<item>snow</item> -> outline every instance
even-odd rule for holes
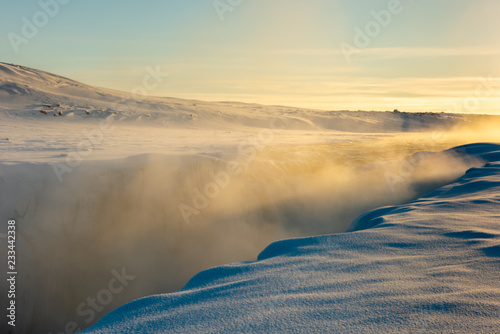
[[[355,232],[274,242],[259,255],[258,261],[221,266],[199,273],[179,292],[148,297],[127,304],[110,313],[85,333],[153,332],[158,333],[245,333],[252,332],[281,333],[289,332],[300,333],[326,332],[335,333],[412,333],[416,332],[465,333],[495,333],[500,329],[500,285],[498,281],[500,248],[499,206],[500,202],[500,145],[478,144],[457,148],[489,162],[483,167],[470,169],[461,179],[408,204],[376,210],[361,217],[351,227]]]
[[[473,142],[500,142],[498,116],[433,113],[324,111],[231,102],[210,102],[141,96],[89,86],[40,70],[0,62],[0,216],[17,219],[18,292],[18,333],[73,332],[72,328],[85,329],[121,305],[91,330],[97,332],[131,332],[135,325],[153,332],[246,332],[251,331],[426,332],[445,323],[485,329],[494,325],[491,313],[498,310],[491,267],[495,267],[495,221],[498,198],[493,196],[498,160],[498,146],[484,144],[448,149]],[[124,271],[131,279],[117,289],[115,280]],[[94,309],[88,301],[101,301]],[[7,227],[0,223],[0,237]],[[441,197],[424,196],[432,191]],[[9,330],[2,321],[1,332]],[[486,270],[476,273],[476,265]],[[357,232],[341,233],[348,228]]]

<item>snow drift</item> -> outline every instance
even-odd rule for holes
[[[410,332],[469,333],[495,333],[500,327],[500,285],[498,279],[500,244],[499,208],[500,204],[500,145],[476,144],[454,149],[479,157],[488,163],[483,167],[471,169],[455,183],[441,188],[409,204],[381,209],[363,215],[350,227],[358,232],[280,241],[272,244],[263,251],[256,262],[238,263],[213,268],[196,275],[180,292],[143,298],[123,306],[106,316],[85,333],[153,332],[158,333],[215,333],[280,332],[311,333],[315,332],[344,333],[406,333]]]
[[[313,160],[310,156],[292,159],[290,153],[280,156],[273,152],[273,161],[261,156],[247,165],[241,160],[228,160],[199,156],[145,155],[109,161],[84,162],[73,172],[65,176],[63,188],[51,164],[25,164],[7,165],[0,167],[0,213],[5,217],[15,217],[18,221],[19,300],[23,310],[19,317],[18,329],[27,332],[62,330],[68,322],[73,321],[83,328],[122,303],[145,295],[178,290],[196,273],[211,266],[243,260],[253,260],[266,245],[280,239],[344,231],[352,219],[366,210],[383,205],[405,202],[438,186],[452,181],[473,166],[480,166],[482,162],[454,152],[422,155],[397,162],[370,166],[346,167],[333,162]],[[85,316],[91,308],[86,301],[108,285],[113,273],[122,270],[137,278],[120,293],[96,307],[99,311]],[[237,173],[228,173],[230,165]]]
[[[197,273],[210,267],[243,260],[255,260],[262,249],[276,240],[342,232],[359,214],[382,206],[406,203],[460,177],[470,168],[484,166],[483,158],[462,149],[441,151],[453,146],[480,140],[498,140],[498,117],[444,114],[416,114],[385,112],[322,111],[231,102],[208,102],[139,96],[88,86],[69,79],[35,69],[0,63],[0,217],[17,219],[18,293],[19,308],[17,333],[70,332],[90,326],[107,313],[129,301],[148,295],[177,291]],[[376,226],[384,218],[365,219],[350,228]],[[0,237],[7,227],[0,224]],[[2,320],[2,333],[9,329]],[[1,282],[0,287],[4,292],[7,282]],[[274,295],[262,303],[272,302]]]

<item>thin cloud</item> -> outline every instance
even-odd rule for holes
[[[368,48],[360,51],[367,54],[372,54],[392,58],[415,57],[419,58],[426,57],[439,57],[462,56],[495,56],[500,55],[500,48],[482,47],[461,47],[447,48],[425,47],[390,47],[386,48]]]
[[[500,55],[500,48],[496,48],[482,46],[478,47],[452,47],[448,48],[440,47],[393,47],[371,48],[358,49],[360,53],[377,55],[381,56],[394,58],[403,57],[438,57],[461,56],[495,56]],[[268,55],[308,56],[328,56],[343,55],[344,53],[341,48],[334,48],[330,49],[279,49],[239,50],[241,54]]]

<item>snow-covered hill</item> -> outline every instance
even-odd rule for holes
[[[479,141],[500,142],[498,117],[443,114],[412,114],[400,112],[324,111],[231,102],[207,102],[155,97],[138,97],[128,93],[93,87],[36,69],[0,63],[0,219],[16,218],[17,224],[17,292],[18,308],[16,333],[72,332],[76,328],[86,329],[108,312],[139,297],[177,291],[200,271],[214,266],[257,258],[262,249],[278,240],[343,232],[355,218],[367,211],[383,206],[404,204],[459,178],[470,168],[484,166],[484,161],[464,152],[442,151],[451,147]],[[0,226],[0,255],[6,259],[5,239],[6,227],[3,222]],[[103,325],[129,326],[114,318],[108,318]],[[377,217],[374,221],[362,219],[359,227],[375,224],[386,218]],[[323,240],[342,240],[348,236],[340,234]],[[272,295],[262,301],[271,304],[280,297]],[[0,332],[11,330],[2,319]],[[241,268],[259,268],[266,261]],[[397,260],[391,262],[386,270],[399,266]],[[239,319],[242,332],[249,324]],[[268,267],[279,276],[281,268]],[[337,250],[341,256],[344,251],[341,243]],[[0,287],[4,292],[7,282],[2,281]],[[267,286],[258,286],[268,295]],[[254,318],[251,312],[240,316]],[[217,315],[225,312],[215,307]]]
[[[89,86],[61,76],[22,66],[0,63],[0,109],[5,113],[33,118],[55,117],[86,119],[111,117],[117,120],[143,120],[171,127],[220,128],[225,127],[269,127],[269,122],[276,117],[287,118],[287,129],[318,129],[368,133],[383,132],[416,131],[452,125],[465,118],[461,115],[428,113],[424,114],[383,112],[369,112],[321,111],[278,106],[267,106],[234,102],[208,102],[170,98],[159,98]],[[132,90],[148,94],[146,89],[135,90]],[[475,119],[480,116],[470,116]]]

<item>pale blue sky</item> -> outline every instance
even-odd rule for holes
[[[95,85],[129,91],[141,83],[147,66],[159,66],[171,75],[151,95],[217,100],[235,100],[249,102],[302,106],[325,109],[403,110],[418,111],[497,112],[499,104],[500,41],[497,36],[500,29],[500,0],[401,0],[385,27],[376,22],[371,12],[385,10],[399,0],[245,0],[224,14],[222,21],[211,0],[166,0],[160,1],[100,0],[73,0],[59,6],[58,12],[32,37],[19,44],[17,53],[9,40],[14,34],[23,37],[23,17],[33,24],[34,16],[44,20],[39,1],[0,1],[0,60],[42,69]],[[368,45],[362,47],[347,60],[340,48],[340,44],[355,46],[355,27],[365,30],[367,24],[375,29]],[[40,0],[48,4],[57,0]],[[232,3],[227,0],[218,0],[222,3]]]

